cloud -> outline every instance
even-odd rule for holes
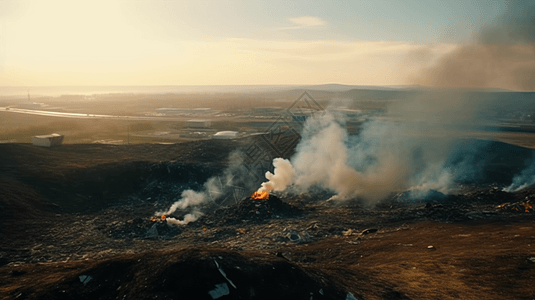
[[[320,27],[321,27],[327,24],[328,23],[324,20],[318,17],[308,16],[302,16],[300,17],[289,18],[289,20],[294,26],[287,27],[281,28],[282,30],[291,29],[315,28]]]
[[[97,63],[90,65],[82,61],[75,61],[65,65],[55,59],[56,65],[35,59],[14,61],[6,61],[5,72],[0,74],[0,82],[5,85],[77,85],[82,81],[88,85],[111,85],[238,84],[311,84],[328,82],[355,83],[366,85],[405,84],[408,74],[417,72],[422,63],[431,64],[444,55],[456,49],[456,45],[449,44],[421,45],[403,41],[358,41],[336,40],[277,40],[232,38],[228,39],[203,41],[183,41],[179,43],[168,43],[158,42],[150,47],[159,49],[158,56],[144,55],[133,53],[103,66]],[[411,53],[411,59],[405,59]]]

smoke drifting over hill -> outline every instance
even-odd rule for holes
[[[414,79],[414,83],[430,86],[444,88],[500,88],[525,91],[535,91],[535,3],[527,1],[509,1],[506,12],[489,25],[485,26],[471,42],[463,45],[438,61],[436,65],[424,69]]]

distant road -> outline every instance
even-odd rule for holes
[[[180,121],[184,119],[191,119],[196,117],[162,117],[140,116],[126,116],[110,115],[92,114],[72,113],[60,112],[25,109],[0,107],[0,111],[15,113],[37,115],[53,117],[71,118],[84,119],[98,119],[121,120],[129,120],[162,121]]]

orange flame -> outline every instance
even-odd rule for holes
[[[251,195],[252,200],[253,199],[268,199],[269,197],[269,193],[267,192],[259,192],[257,191],[255,192]]]
[[[522,205],[524,205],[525,211],[527,213],[531,212],[529,211],[533,209],[533,206],[529,204],[531,203],[526,202]]]
[[[166,218],[166,215],[162,215],[162,216],[158,218],[159,217],[151,217],[151,221],[155,222],[154,221],[162,220],[166,220],[167,216]]]

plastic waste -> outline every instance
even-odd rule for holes
[[[208,292],[208,293],[212,298],[213,299],[217,299],[223,296],[228,295],[229,295],[230,291],[228,286],[226,283],[222,283],[220,284],[216,284],[216,288],[215,289]]]

